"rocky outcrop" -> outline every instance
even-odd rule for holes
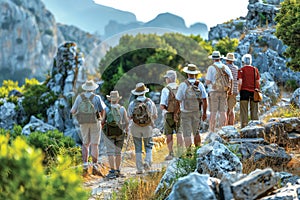
[[[241,58],[244,54],[251,53],[253,60],[253,65],[257,67],[261,73],[268,72],[277,84],[284,85],[288,81],[295,80],[299,88],[300,86],[300,76],[299,72],[295,72],[286,66],[286,59],[283,54],[287,47],[274,35],[276,23],[274,19],[276,14],[280,9],[280,4],[283,0],[268,0],[264,1],[258,0],[249,0],[248,11],[247,16],[224,23],[211,28],[209,32],[209,39],[215,44],[220,39],[227,37],[232,38],[236,38],[239,40],[239,44],[235,54],[237,58],[236,65],[241,66]]]
[[[0,70],[3,71],[8,70],[10,75],[5,79],[13,79],[23,83],[20,79],[29,78],[37,78],[40,80],[44,80],[46,75],[51,68],[53,63],[52,62],[58,46],[65,41],[72,41],[77,43],[82,52],[86,55],[90,54],[95,47],[100,43],[99,37],[83,31],[73,26],[67,26],[61,24],[57,25],[54,16],[45,7],[41,0],[34,1],[26,0],[22,1],[18,0],[4,0],[0,2],[0,25],[1,29],[0,34],[0,43],[1,47],[0,54]]]
[[[57,43],[57,30],[54,17],[44,6],[41,1],[32,1],[28,0],[22,1],[2,0],[0,3],[0,25],[1,23],[0,42],[1,47],[0,54],[0,69],[6,68],[10,69],[10,73],[13,74],[17,71],[20,71],[25,69],[29,70],[28,77],[32,76],[33,73],[37,76],[44,76],[51,64],[51,59],[54,55]]]

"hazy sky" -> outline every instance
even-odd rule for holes
[[[156,17],[159,13],[163,13],[168,12],[179,16],[183,18],[188,26],[196,22],[202,22],[206,23],[208,27],[212,27],[227,21],[231,19],[235,19],[241,16],[245,17],[247,13],[248,0],[93,0],[97,3],[107,6],[115,8],[120,10],[132,12],[136,15],[138,21],[146,22],[151,20]]]

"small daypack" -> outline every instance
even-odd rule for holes
[[[201,108],[202,100],[201,95],[202,97],[200,89],[198,88],[199,82],[199,80],[195,80],[197,81],[193,84],[192,84],[187,80],[185,80],[186,85],[187,83],[187,88],[185,94],[184,105],[184,109],[188,111],[199,111]]]
[[[226,92],[230,90],[230,82],[229,75],[225,72],[225,68],[224,65],[220,68],[214,64],[213,65],[216,70],[216,82],[212,85],[212,89],[216,91],[226,91]]]
[[[138,125],[142,127],[150,125],[152,121],[151,116],[151,114],[148,108],[147,103],[149,100],[149,98],[148,98],[144,101],[142,101],[134,100],[133,118],[133,122]]]
[[[123,128],[124,130],[123,117],[124,111],[122,114],[121,111],[121,106],[119,105],[116,107],[111,107],[110,105],[110,109],[106,114],[106,122],[104,126],[103,130],[107,136],[119,136],[123,134],[124,133]]]
[[[79,103],[76,115],[77,120],[79,124],[91,123],[95,123],[99,120],[97,120],[97,114],[96,116],[97,111],[95,108],[95,107],[92,102],[92,101],[95,95],[93,93],[88,99],[83,93],[81,94],[80,94],[82,101]]]
[[[110,107],[110,109],[106,114],[106,121],[107,125],[111,126],[112,127],[116,127],[121,125],[122,123],[122,116],[120,111],[121,107],[119,104],[117,107]]]
[[[168,100],[168,104],[167,111],[171,113],[173,113],[173,118],[174,122],[178,122],[180,119],[180,102],[176,99],[176,95],[178,88],[179,87],[177,87],[173,89],[170,87],[168,86],[166,87],[169,91]]]

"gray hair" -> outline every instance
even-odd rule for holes
[[[244,65],[251,65],[252,63],[252,56],[250,54],[246,54],[242,57],[242,61]]]

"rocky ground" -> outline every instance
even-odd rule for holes
[[[110,180],[106,180],[106,179],[100,176],[89,175],[84,178],[84,187],[91,189],[91,196],[88,200],[103,199],[110,199],[111,195],[113,191],[118,191],[122,187],[124,182],[129,178],[139,176],[144,176],[150,173],[156,172],[161,170],[169,164],[169,161],[165,161],[164,159],[168,153],[167,146],[165,142],[165,138],[162,136],[157,139],[155,147],[153,151],[153,164],[151,170],[141,175],[136,175],[135,161],[134,152],[134,148],[132,142],[128,144],[127,151],[123,153],[123,160],[121,170],[125,177]],[[288,152],[293,158],[288,164],[287,168],[289,172],[300,176],[300,152],[298,147],[293,149],[289,149]],[[107,174],[109,169],[107,159],[105,155],[102,158],[103,175]],[[289,99],[288,95],[283,95],[282,101],[277,104],[280,106],[286,105]],[[208,133],[206,132],[201,135],[203,143]],[[261,119],[270,114],[271,113],[266,113],[265,115],[261,115]],[[237,129],[238,128],[239,124],[236,124]]]

